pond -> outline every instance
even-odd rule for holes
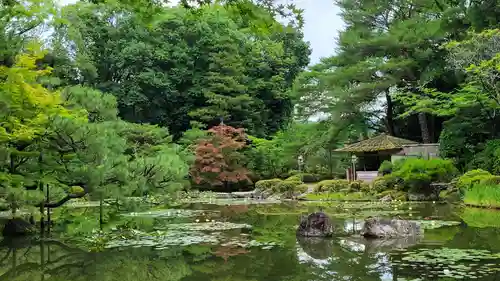
[[[349,203],[303,203],[295,202],[260,204],[245,200],[235,201],[213,202],[200,201],[167,208],[141,206],[125,211],[106,207],[105,219],[107,223],[104,234],[98,231],[98,207],[66,208],[53,215],[57,222],[52,228],[49,236],[43,239],[29,238],[2,241],[0,252],[0,280],[19,281],[37,280],[50,281],[146,281],[150,280],[169,281],[245,281],[372,280],[497,280],[500,270],[500,243],[499,212],[465,209],[453,205],[432,203],[385,203],[371,202]],[[419,220],[425,229],[424,237],[393,240],[367,240],[356,235],[362,224],[363,218],[374,215]],[[332,216],[338,234],[332,239],[297,239],[295,233],[301,214],[321,210]]]

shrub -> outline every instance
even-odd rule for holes
[[[489,185],[500,185],[500,176],[492,175],[490,177],[486,177],[486,178],[480,180],[480,184]]]
[[[255,183],[255,188],[263,191],[264,190],[274,190],[277,185],[283,181],[280,179],[270,179],[268,180],[261,180]]]
[[[391,173],[393,169],[393,165],[391,161],[386,160],[384,161],[383,161],[380,167],[379,166],[378,172],[383,175],[389,174]]]
[[[301,179],[299,175],[294,175],[292,176],[291,176],[285,179],[285,181],[301,181]]]
[[[318,182],[319,176],[314,174],[308,173],[298,173],[294,175],[293,175],[286,179],[287,180],[297,180],[302,181],[305,183],[313,183]]]
[[[301,185],[296,186],[295,191],[299,193],[304,193],[309,189],[308,185],[304,184],[299,184]]]
[[[273,191],[277,193],[293,192],[295,191],[303,185],[303,182],[299,181],[287,180],[279,182],[277,185],[276,184],[273,188]]]
[[[341,190],[342,189],[348,189],[349,187],[349,181],[347,180],[326,180],[319,182],[316,187],[315,192],[323,192],[327,191],[332,192],[337,192]]]
[[[408,191],[409,190],[415,192],[426,192],[430,191],[429,187],[432,182],[448,182],[459,172],[454,166],[452,160],[434,158],[436,159],[421,159],[409,158],[411,159],[406,159],[400,164],[393,166],[393,172],[391,176],[399,178],[404,182],[404,190]]]
[[[314,174],[308,173],[301,173],[303,174],[299,174],[299,175],[304,183],[313,183],[318,182],[319,178],[319,176]]]
[[[484,149],[474,155],[472,161],[468,165],[469,168],[477,168],[481,169],[486,170],[494,174],[500,174],[500,139],[493,139],[495,140],[490,140],[485,143]]]
[[[371,188],[374,192],[379,193],[387,190],[402,189],[403,189],[404,183],[402,179],[390,174],[384,176],[375,178],[372,182],[371,184]]]
[[[473,184],[480,183],[480,182],[492,177],[491,173],[487,171],[480,169],[475,169],[477,170],[472,170],[467,172],[458,178],[456,185],[457,188],[462,189],[466,189],[471,188]]]
[[[366,191],[367,191],[370,189],[368,183],[358,180],[347,183],[349,184],[348,185],[348,192]]]

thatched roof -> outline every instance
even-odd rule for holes
[[[372,152],[398,149],[402,149],[404,145],[417,144],[417,142],[400,138],[399,138],[384,134],[382,134],[377,136],[348,145],[342,148],[337,149],[334,151],[345,152]]]

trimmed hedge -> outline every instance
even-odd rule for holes
[[[337,192],[341,190],[342,189],[348,189],[349,187],[349,181],[347,180],[325,180],[318,183],[315,188],[315,192]]]
[[[313,183],[318,182],[319,178],[319,176],[314,174],[306,173],[297,173],[287,178],[286,180],[297,180],[302,181],[305,183]]]
[[[297,187],[298,187],[304,184],[302,183],[304,182],[292,180],[284,180],[286,181],[282,181],[276,185],[273,189],[274,192],[281,193],[285,192],[296,191]]]
[[[458,178],[456,185],[457,188],[462,189],[469,189],[475,184],[483,182],[488,181],[493,177],[495,177],[490,172],[480,169],[475,169],[477,170],[472,170],[467,172]]]
[[[255,184],[255,188],[263,191],[266,190],[274,190],[275,186],[276,186],[282,182],[282,180],[280,179],[270,179],[268,180],[261,180],[256,182]]]

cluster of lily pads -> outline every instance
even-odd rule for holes
[[[435,229],[443,227],[453,226],[460,225],[460,222],[454,221],[431,220],[413,220],[416,222],[420,224],[421,228],[426,229]]]
[[[500,257],[500,253],[493,253],[487,250],[463,249],[453,249],[444,247],[435,249],[421,249],[402,253],[401,261],[393,261],[393,264],[398,264],[399,266],[411,268],[422,276],[433,277],[446,277],[456,279],[465,279],[467,280],[480,278],[500,271],[498,264]]]
[[[151,247],[157,250],[165,249],[173,246],[206,245],[217,245],[247,248],[257,247],[263,249],[271,249],[279,244],[271,242],[262,242],[248,239],[248,235],[242,234],[234,236],[227,236],[221,231],[204,232],[202,231],[185,231],[185,229],[177,230],[158,230],[151,232],[145,232],[132,229],[127,231],[121,231],[110,233],[95,232],[93,236],[88,238],[89,243],[99,241],[102,243],[101,248],[108,248],[141,247]],[[231,228],[227,226],[225,229]]]
[[[181,209],[163,209],[161,210],[157,210],[142,212],[135,212],[124,214],[121,216],[135,217],[139,217],[162,218],[177,218],[181,217],[184,218],[201,216],[210,215],[214,215],[220,212],[218,211],[199,210]]]

